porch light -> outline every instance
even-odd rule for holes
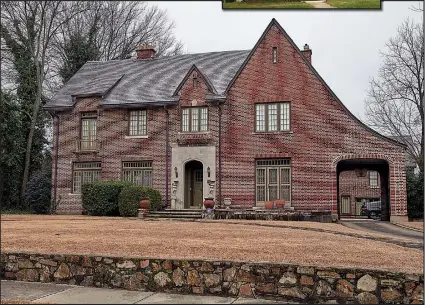
[[[207,173],[209,179],[210,176],[210,167],[207,167]]]
[[[177,167],[174,168],[175,173],[175,177],[178,178],[178,174]]]

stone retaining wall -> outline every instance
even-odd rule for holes
[[[27,281],[51,282],[89,286],[119,288],[131,290],[146,289],[152,291],[164,291],[169,292],[227,296],[266,297],[312,303],[333,303],[340,302],[368,304],[389,303],[423,304],[423,274],[406,274],[383,271],[354,269],[328,268],[271,263],[256,263],[197,260],[172,260],[110,257],[82,255],[53,255],[21,253],[1,253],[1,275],[3,279]]]

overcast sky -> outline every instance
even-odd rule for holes
[[[184,43],[186,52],[191,53],[231,50],[247,50],[253,47],[272,18],[276,18],[300,49],[307,42],[312,50],[312,64],[331,88],[353,114],[364,121],[364,102],[370,78],[376,76],[382,60],[379,54],[379,50],[385,50],[385,44],[388,39],[396,34],[397,27],[408,17],[420,23],[423,17],[422,13],[411,11],[410,7],[419,5],[422,1],[408,1],[382,2],[383,10],[372,11],[338,10],[334,11],[312,10],[280,10],[222,10],[220,1],[170,1],[152,3],[167,11],[169,18],[175,21],[175,36]]]

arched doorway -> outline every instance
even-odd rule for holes
[[[387,161],[382,159],[368,159],[354,159],[342,160],[337,163],[337,205],[338,217],[354,217],[359,216],[358,212],[361,205],[365,203],[361,195],[355,194],[359,192],[354,187],[363,188],[371,187],[379,188],[378,194],[379,198],[375,198],[372,200],[379,200],[381,207],[380,212],[381,220],[390,221],[391,212],[389,190],[389,165]],[[352,191],[342,188],[341,177],[343,172],[345,175],[348,170],[352,172],[357,181],[364,180],[371,181],[375,180],[371,173],[376,173],[377,181],[379,180],[379,185],[369,185],[365,186],[356,182],[351,190]]]
[[[185,163],[185,183],[184,208],[202,208],[203,198],[203,164],[199,161],[193,160]]]

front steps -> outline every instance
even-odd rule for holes
[[[180,210],[170,209],[166,209],[163,211],[151,211],[143,218],[150,219],[201,219],[202,217],[202,209],[184,209]]]

